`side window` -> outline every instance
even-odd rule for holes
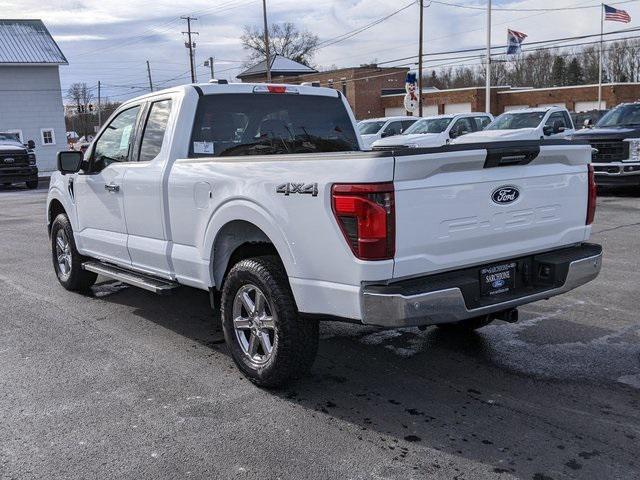
[[[472,132],[473,130],[470,119],[465,117],[457,120],[452,127],[450,132],[450,136],[455,137],[463,135]]]
[[[402,126],[400,121],[394,121],[396,122],[392,122],[384,129],[383,136],[388,136],[399,135],[402,131]]]
[[[556,122],[560,122],[560,126],[563,127],[568,128],[568,126],[564,117],[563,112],[553,112],[549,117],[546,123],[545,122],[545,126],[548,126],[553,127]]]
[[[566,128],[570,129],[574,128],[573,123],[568,113],[566,112],[562,112],[563,118],[564,116]]]
[[[115,162],[126,162],[131,161],[131,152],[133,143],[135,126],[138,115],[140,111],[140,105],[126,110],[117,115],[106,128],[101,136],[97,141],[95,145],[91,170],[93,172],[98,172]]]
[[[476,130],[482,130],[491,122],[490,117],[484,116],[480,116],[478,117],[474,117],[475,124],[476,126]]]
[[[406,131],[407,127],[408,128],[415,123],[416,120],[404,120],[406,121],[402,121],[401,124],[402,132]]]
[[[145,127],[140,149],[139,161],[149,161],[154,159],[159,153],[161,149],[171,109],[171,99],[159,101],[152,103]]]

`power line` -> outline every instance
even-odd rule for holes
[[[410,7],[414,5],[416,1],[413,1],[408,4],[395,11],[368,24],[358,28],[319,43],[318,45],[318,49],[324,48],[330,46],[348,39],[373,27],[385,21]]]
[[[594,5],[566,7],[544,8],[520,8],[498,7],[494,7],[491,9],[495,11],[518,12],[545,12],[564,11],[579,10],[595,8],[601,8],[601,4],[592,4]],[[431,3],[460,8],[475,10],[486,10],[486,6],[465,5],[451,2],[447,2],[440,0],[431,0]],[[609,3],[612,5],[619,5],[634,2],[639,0],[627,0],[623,1]]]
[[[596,34],[591,34],[558,38],[547,40],[532,42],[528,42],[527,45],[545,44],[546,43],[566,41],[577,40],[600,36],[600,32]],[[462,49],[428,53],[422,54],[425,56],[434,56],[451,54],[456,53],[465,53],[479,51],[484,51],[486,47],[478,47],[476,48]],[[618,30],[610,32],[605,32],[604,35],[610,35],[640,31],[640,27],[635,27],[633,28]],[[378,65],[382,65],[417,58],[416,54],[411,56],[381,62],[377,62]],[[497,46],[492,46],[490,50],[502,49],[508,47],[505,45],[501,45]]]

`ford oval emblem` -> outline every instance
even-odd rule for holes
[[[505,285],[505,281],[502,279],[497,279],[492,283],[492,287],[495,288],[500,288],[504,286]]]
[[[4,159],[4,163],[14,163],[15,159],[10,157],[7,157]]]
[[[492,199],[494,203],[502,205],[513,203],[515,201],[519,198],[520,194],[519,190],[514,186],[501,186],[494,190],[492,194]]]

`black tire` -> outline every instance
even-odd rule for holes
[[[288,281],[285,271],[279,259],[274,256],[261,256],[243,260],[234,265],[226,277],[222,290],[221,309],[222,323],[225,339],[234,361],[240,370],[254,383],[263,387],[277,387],[308,372],[316,357],[319,335],[319,326],[316,320],[304,319],[300,318]],[[234,323],[234,305],[241,304],[239,308],[249,317],[248,310],[241,299],[243,291],[250,296],[252,291],[256,295],[260,292],[266,300],[265,318],[271,318],[272,330],[256,328],[257,317],[247,322],[252,325],[245,330],[235,329]],[[255,334],[257,339],[266,332],[272,350],[268,354],[262,340],[257,340],[260,344],[253,357],[247,350],[251,349],[250,337]],[[257,297],[253,296],[254,303],[258,304]],[[243,337],[248,345],[243,346]],[[262,357],[259,362],[253,358]]]
[[[97,274],[82,269],[81,264],[87,259],[78,253],[76,248],[71,225],[66,214],[59,214],[52,223],[51,232],[52,259],[57,278],[62,286],[66,289],[72,291],[87,291],[95,282],[97,278]],[[58,254],[63,250],[68,259],[70,259],[70,268],[65,272],[60,264]],[[58,239],[60,235],[68,246],[68,249],[58,248]]]
[[[38,184],[39,184],[38,180],[29,180],[31,181],[26,181],[26,185],[28,189],[34,189],[38,188]]]
[[[437,326],[444,331],[455,332],[470,332],[484,327],[488,325],[493,321],[488,315],[484,315],[463,320],[455,323],[437,324]]]

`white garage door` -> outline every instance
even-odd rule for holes
[[[506,112],[516,110],[524,109],[530,107],[527,105],[509,105],[504,107],[504,112]]]
[[[402,116],[407,115],[406,110],[402,107],[389,107],[385,108],[385,117],[396,116]]]
[[[562,102],[558,102],[556,103],[549,103],[539,104],[538,107],[543,107],[541,108],[548,107],[556,106],[559,107],[565,107],[566,109],[566,103]]]
[[[445,104],[445,109],[444,107],[445,114],[467,113],[471,112],[471,103],[451,103],[449,104]]]
[[[423,116],[425,117],[438,115],[438,106],[436,105],[423,105]]]
[[[578,102],[575,102],[575,112],[585,112],[598,109],[598,101],[582,101]],[[602,100],[602,109],[606,109],[606,102]]]

